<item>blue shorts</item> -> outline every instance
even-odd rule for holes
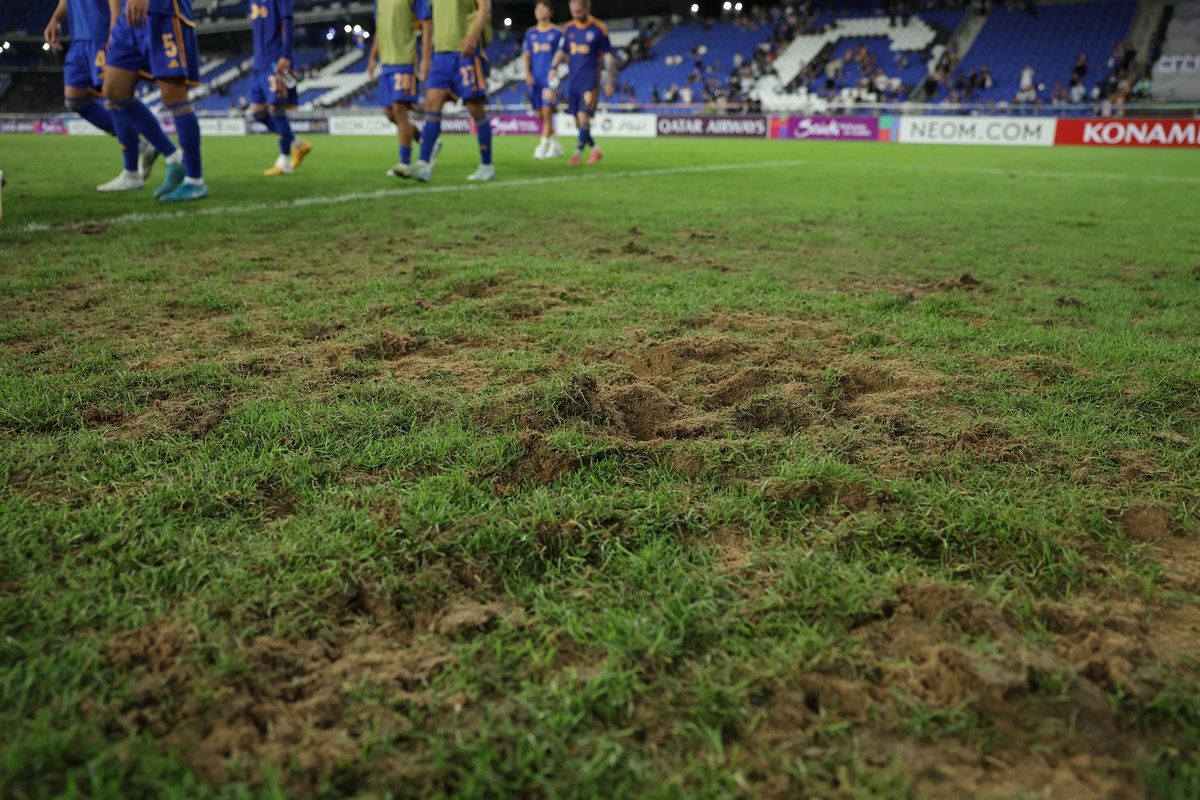
[[[558,90],[552,88],[541,82],[536,81],[532,87],[528,87],[530,103],[534,110],[539,110],[546,107],[555,108],[558,102]]]
[[[389,107],[395,103],[416,103],[418,96],[418,83],[414,65],[384,65],[382,69],[379,81],[379,88],[380,106]]]
[[[143,27],[133,29],[128,23],[124,14],[120,15],[111,33],[107,53],[107,65],[140,74],[146,79],[183,78],[188,86],[199,86],[200,63],[197,39],[194,29],[176,16],[150,13]]]
[[[298,93],[296,87],[288,88],[279,79],[276,73],[271,70],[255,70],[252,72],[249,99],[249,103],[257,105],[263,104],[294,107],[298,105]]]
[[[71,40],[64,63],[64,86],[89,90],[99,95],[104,79],[104,71],[106,63],[106,41]]]
[[[427,86],[429,90],[447,90],[461,100],[487,97],[487,79],[490,69],[488,58],[481,49],[477,49],[476,53],[468,58],[463,58],[458,52],[439,52],[434,54]]]
[[[572,87],[567,91],[568,113],[572,115],[583,113],[594,116],[600,92],[598,85],[590,88],[578,88]]]

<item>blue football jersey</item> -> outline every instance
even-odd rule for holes
[[[565,25],[559,49],[567,53],[570,72],[569,85],[571,89],[586,89],[598,87],[604,54],[613,52],[607,28],[604,24],[594,17],[590,17],[585,24],[572,19]]]
[[[540,26],[529,27],[526,33],[522,51],[530,54],[530,63],[531,71],[536,81],[540,84],[546,84],[550,71],[553,58],[558,49],[563,30],[551,24],[544,27]]]
[[[67,9],[67,28],[73,40],[86,41],[108,41],[111,24],[110,10],[106,0],[68,0]]]
[[[278,59],[286,57],[290,60],[293,56],[293,43],[290,37],[289,25],[285,25],[285,21],[293,18],[293,0],[252,0],[251,8],[252,30],[254,50],[253,70],[271,70]]]

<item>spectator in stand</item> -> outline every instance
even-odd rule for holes
[[[1152,96],[1152,83],[1148,76],[1144,74],[1139,74],[1133,88],[1133,97],[1136,99],[1150,99]]]
[[[1106,67],[1111,71],[1119,69],[1125,66],[1125,47],[1123,42],[1118,42],[1108,60]]]
[[[986,63],[981,66],[980,78],[981,86],[984,91],[990,91],[994,86],[994,78],[989,66]]]
[[[1086,89],[1083,83],[1080,79],[1073,77],[1069,89],[1069,98],[1072,105],[1081,105],[1086,98]]]
[[[1033,89],[1034,83],[1034,77],[1035,73],[1033,67],[1029,64],[1027,64],[1021,73],[1019,85],[1019,89],[1023,92]]]
[[[1069,98],[1066,88],[1058,81],[1056,81],[1052,90],[1050,98],[1052,105],[1058,106],[1066,104]]]
[[[694,97],[694,93],[690,85],[685,84],[679,91],[679,96],[682,103],[689,106],[693,101]]]
[[[1081,80],[1086,77],[1088,70],[1088,60],[1085,54],[1081,53],[1075,61],[1073,74]]]
[[[980,84],[980,80],[979,75],[976,69],[972,68],[966,78],[965,91],[965,99],[968,103],[973,102],[974,96]]]

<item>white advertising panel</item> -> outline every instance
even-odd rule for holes
[[[591,130],[592,134],[597,137],[652,138],[657,137],[657,115],[645,113],[610,113],[605,112],[596,114],[592,121]],[[560,137],[575,137],[578,133],[575,118],[568,114],[559,113],[556,117],[556,127]]]
[[[246,120],[238,116],[237,118],[201,118],[199,122],[202,136],[246,136]]]
[[[1058,119],[1038,117],[1012,117],[902,116],[900,120],[899,143],[904,144],[941,144],[1019,146],[1054,146]]]

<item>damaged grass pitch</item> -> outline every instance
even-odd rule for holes
[[[1083,233],[1046,223],[1018,253],[976,184],[1007,184],[982,174],[953,194],[956,217],[923,216],[928,238],[895,235],[913,222],[887,187],[876,218],[860,218],[854,189],[820,209],[795,196],[744,215],[678,177],[661,186],[687,192],[686,207],[648,184],[635,196],[598,182],[581,195],[600,209],[587,218],[546,216],[557,188],[530,188],[528,216],[472,199],[426,198],[433,222],[371,207],[352,222],[321,208],[286,237],[260,219],[209,221],[19,238],[4,269],[0,366],[0,794],[6,797],[572,797],[1195,798],[1200,742],[1200,522],[1196,515],[1200,368],[1194,324],[1200,289],[1189,272],[1194,246],[1158,193],[1133,194],[1117,209],[1051,181],[1037,188],[1065,216],[1107,215]],[[152,236],[208,236],[196,262],[181,268]],[[706,187],[738,192],[742,178],[714,174]],[[1126,241],[1149,229],[1159,245],[1139,252]],[[470,218],[438,215],[470,202]]]

